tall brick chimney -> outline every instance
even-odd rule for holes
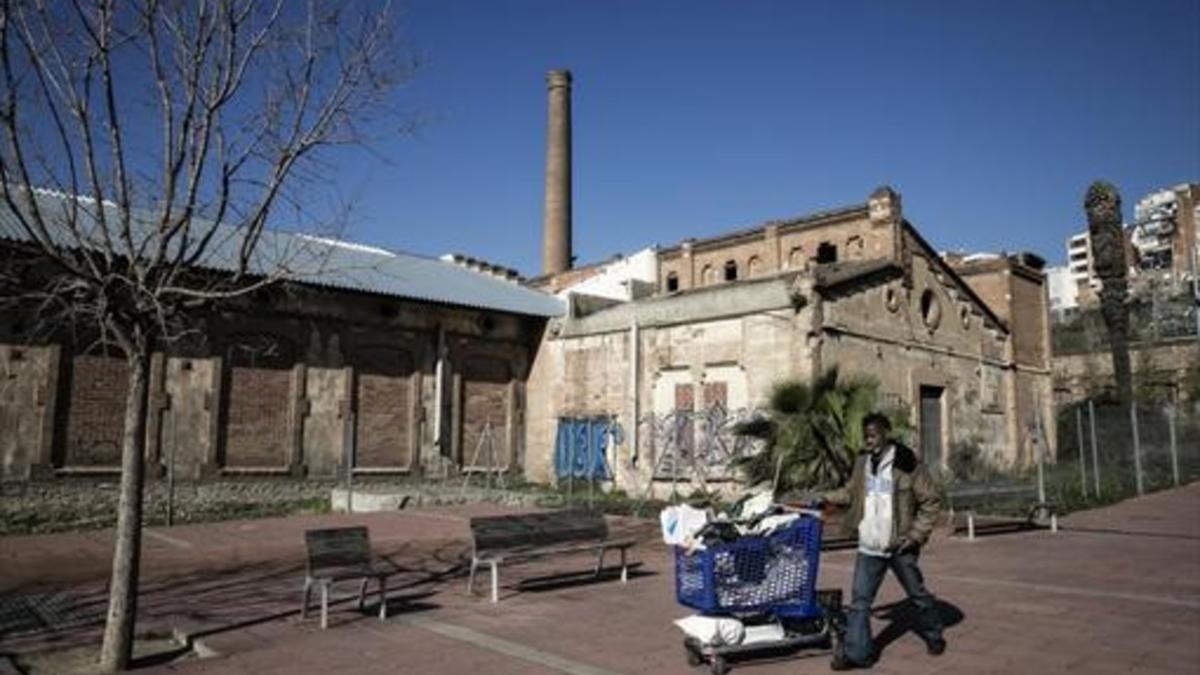
[[[543,274],[554,274],[570,269],[572,265],[571,224],[571,125],[570,99],[572,78],[568,70],[552,70],[547,73],[548,109],[544,217]]]

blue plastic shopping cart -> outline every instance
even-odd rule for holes
[[[783,638],[740,645],[706,646],[690,636],[684,643],[688,661],[694,667],[708,662],[714,675],[725,675],[731,660],[749,659],[770,654],[782,655],[810,647],[839,648],[843,631],[840,590],[818,591],[816,585],[821,547],[823,522],[819,511],[801,510],[796,520],[764,536],[747,536],[691,552],[681,547],[675,548],[676,596],[681,604],[710,616],[732,616],[748,622],[777,622],[784,627]]]

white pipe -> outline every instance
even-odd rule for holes
[[[445,332],[443,327],[438,326],[435,368],[434,423],[434,436],[433,443],[441,457],[446,453],[442,445],[443,410],[444,398],[445,362]]]
[[[629,431],[628,435],[630,447],[630,455],[631,463],[636,464],[638,456],[639,396],[639,381],[640,377],[639,366],[639,327],[635,317],[630,325],[630,343],[629,350],[631,394],[631,412],[628,424]],[[616,468],[614,465],[614,483]]]

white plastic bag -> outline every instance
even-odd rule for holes
[[[694,540],[695,535],[708,521],[708,513],[684,504],[668,507],[661,512],[660,517],[663,539],[666,544],[672,546],[681,546],[691,549],[704,547]]]
[[[702,645],[711,646],[737,645],[742,643],[746,632],[744,625],[736,619],[725,617],[709,617],[698,615],[692,615],[674,622],[683,632],[699,641]]]

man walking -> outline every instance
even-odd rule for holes
[[[886,417],[877,412],[863,418],[864,449],[856,460],[851,477],[846,485],[823,496],[825,502],[849,507],[842,524],[848,536],[857,535],[859,544],[853,579],[844,653],[835,654],[831,666],[833,670],[869,668],[876,659],[870,624],[870,609],[886,571],[890,568],[917,610],[917,632],[925,641],[928,653],[939,656],[946,646],[934,597],[926,588],[918,563],[919,552],[933,530],[940,508],[940,501],[927,468],[911,449],[889,438],[891,427]]]

